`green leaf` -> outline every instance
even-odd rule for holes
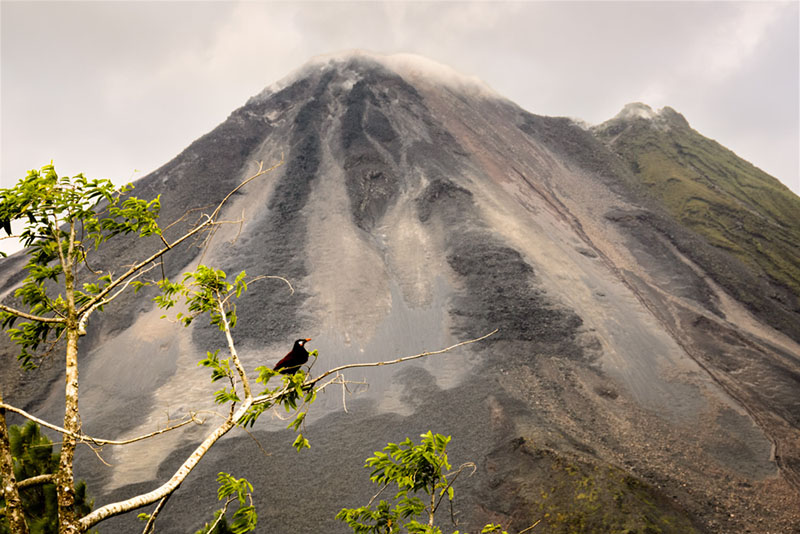
[[[294,421],[287,427],[294,430],[298,430],[300,426],[303,422],[307,414],[307,412],[300,412],[296,417]]]
[[[447,483],[445,472],[449,467],[446,451],[446,447],[451,438],[430,432],[420,435],[421,440],[418,445],[408,438],[399,443],[388,443],[382,451],[377,451],[365,461],[365,468],[371,469],[370,478],[374,483],[392,485],[396,488],[393,505],[382,500],[377,509],[366,507],[351,509],[342,509],[336,518],[347,523],[354,532],[366,532],[378,534],[401,531],[431,534],[442,532],[436,525],[432,527],[417,520],[427,510],[425,502],[431,502],[429,496],[424,501],[415,495],[419,492],[430,496],[447,494],[449,500],[454,500],[454,488]]]
[[[302,434],[298,434],[298,435],[293,444],[293,448],[294,446],[298,452],[305,448],[310,448],[310,444],[308,440],[303,437]]]
[[[216,390],[214,398],[217,404],[222,404],[230,402],[241,402],[238,396],[235,391],[230,391],[225,388],[222,389],[217,391]]]

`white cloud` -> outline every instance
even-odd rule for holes
[[[2,185],[23,174],[26,167],[41,165],[54,157],[59,168],[69,163],[69,173],[85,170],[92,175],[129,178],[135,168],[149,171],[169,160],[194,139],[207,132],[248,99],[316,55],[357,48],[384,53],[404,52],[425,55],[468,76],[476,75],[494,89],[535,113],[574,116],[596,123],[612,117],[628,102],[640,100],[658,108],[668,104],[684,114],[693,125],[726,145],[739,138],[745,144],[750,131],[780,147],[780,139],[797,139],[798,116],[787,117],[786,109],[797,109],[797,3],[667,2],[351,2],[29,3],[2,2]],[[797,181],[797,149],[783,154],[757,149],[748,158],[766,169],[795,169],[781,174]],[[775,166],[766,160],[783,160]]]
[[[770,28],[782,15],[786,15],[788,6],[773,2],[735,3],[729,17],[721,16],[721,23],[715,24],[700,36],[696,45],[687,51],[691,57],[689,75],[702,78],[707,78],[713,81],[720,81],[729,77],[751,59],[767,35]]]

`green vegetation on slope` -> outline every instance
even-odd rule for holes
[[[532,532],[539,534],[573,534],[592,533],[615,534],[691,534],[699,532],[687,511],[681,508],[680,499],[673,498],[622,469],[595,458],[564,453],[535,445],[533,441],[520,437],[504,445],[489,456],[485,469],[492,474],[491,493],[487,491],[483,503],[486,508],[505,521],[511,520],[510,526],[515,530],[520,531],[536,521],[541,521]]]
[[[663,496],[657,494],[648,485],[619,469],[612,466],[602,466],[569,460],[550,454],[542,456],[550,461],[550,472],[541,491],[538,505],[543,521],[542,531],[551,534],[564,534],[582,532],[603,532],[609,534],[623,534],[638,533],[657,534],[675,532],[688,534],[696,531],[690,521],[680,512],[672,508]]]
[[[682,116],[666,107],[656,119],[634,118],[615,118],[597,127],[594,133],[627,162],[634,174],[646,188],[650,196],[661,203],[679,222],[706,238],[710,243],[731,253],[747,265],[764,273],[773,281],[787,288],[798,298],[800,291],[800,199],[780,182],[713,141],[692,130]]]

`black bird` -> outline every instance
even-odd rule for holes
[[[10,237],[12,233],[11,224],[11,217],[7,218],[0,218],[0,225],[6,232]],[[4,196],[0,198],[0,206],[6,203],[6,198]],[[5,209],[2,211],[6,211]]]
[[[312,339],[310,338],[296,340],[291,351],[275,365],[274,370],[282,374],[293,374],[298,371],[300,367],[308,361],[309,355],[308,351],[303,346]]]

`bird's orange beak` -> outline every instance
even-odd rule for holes
[[[312,340],[311,338],[304,339],[306,340],[304,341],[308,342]]]

